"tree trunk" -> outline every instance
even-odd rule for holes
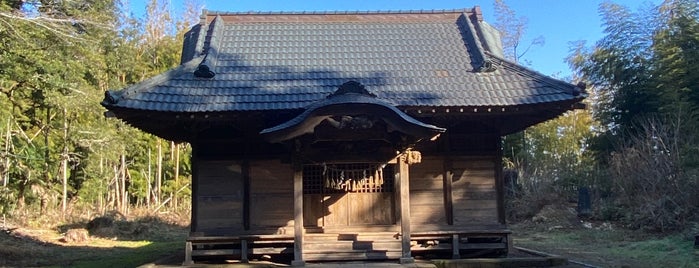
[[[68,163],[68,145],[67,147],[68,139],[68,131],[67,112],[65,108],[63,110],[63,140],[64,144],[63,145],[63,150],[61,156],[62,193],[62,211],[64,218],[67,208],[67,191],[68,177],[67,173],[68,167],[67,169]]]
[[[11,118],[8,118],[7,125],[5,141],[5,146],[4,150],[5,156],[5,163],[3,173],[3,187],[7,187],[9,183],[9,179],[10,159],[9,155],[10,151],[11,133]]]
[[[113,200],[114,204],[114,209],[118,210],[119,212],[121,198],[120,193],[119,172],[119,168],[117,165],[119,164],[115,164],[114,167],[114,177],[113,181],[114,185],[114,196]]]
[[[50,145],[49,141],[50,127],[50,110],[47,106],[46,111],[46,117],[45,128],[43,132],[45,145],[46,147],[44,157],[44,182],[47,186],[51,183],[50,178],[50,164],[49,166],[50,158]],[[41,209],[40,211],[42,215],[46,212],[45,209],[47,205],[42,197],[41,202]]]
[[[175,150],[175,160],[174,171],[175,187],[179,187],[179,158],[180,154],[179,149],[179,144],[175,144],[174,148]],[[176,210],[178,206],[177,192],[174,193],[173,201],[173,205]]]
[[[121,165],[120,172],[121,182],[120,180],[121,186],[121,203],[122,213],[126,213],[127,203],[126,179],[126,171],[127,173],[126,166],[125,155],[121,155]]]
[[[162,140],[158,139],[158,156],[157,160],[156,181],[156,196],[155,200],[157,204],[160,204],[161,196],[162,173],[162,146],[161,141]]]
[[[148,151],[148,164],[147,183],[146,204],[147,208],[150,208],[151,204],[152,192],[152,175],[151,150],[149,146]]]

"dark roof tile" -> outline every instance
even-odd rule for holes
[[[474,32],[482,28],[471,10],[396,12],[360,12],[350,15],[343,13],[271,13],[212,13],[207,16],[208,24],[198,25],[185,37],[182,66],[118,92],[110,92],[116,102],[102,102],[108,107],[161,111],[192,112],[297,109],[323,99],[348,80],[356,80],[381,99],[402,106],[505,106],[562,101],[576,101],[583,97],[573,94],[576,86],[553,79],[499,58],[495,52],[485,51],[482,42]],[[197,78],[192,74],[199,64],[206,64],[216,75],[212,78]],[[482,72],[485,60],[490,60],[496,68]]]

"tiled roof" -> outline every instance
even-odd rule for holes
[[[500,58],[500,52],[488,50],[498,45],[484,43],[493,39],[493,29],[481,21],[478,9],[463,10],[407,12],[243,13],[208,13],[200,26],[195,26],[185,38],[182,65],[170,71],[120,91],[109,91],[103,103],[106,107],[171,112],[206,112],[293,109],[303,108],[326,97],[348,80],[358,81],[379,98],[399,106],[508,106],[581,100],[580,88],[545,76]],[[193,74],[199,64],[206,64],[215,74],[214,78],[199,78]]]

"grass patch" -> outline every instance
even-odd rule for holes
[[[638,260],[656,267],[699,267],[699,260],[694,255],[693,241],[686,240],[679,235],[674,235],[661,238],[656,238],[640,241],[634,241],[627,244],[622,244],[601,250],[608,252],[609,255],[630,258]]]
[[[657,236],[621,229],[606,230],[590,229],[579,229],[555,230],[540,232],[525,231],[518,233],[515,227],[515,245],[544,251],[565,256],[575,260],[606,267],[686,267],[690,268],[699,267],[699,256],[695,256],[695,251],[692,241],[679,234],[663,236]]]
[[[79,268],[104,267],[135,267],[155,260],[166,256],[183,249],[183,241],[163,242],[139,241],[123,241],[114,244],[115,248],[113,251],[103,252],[104,256],[89,256],[88,259],[82,259],[75,262],[69,266]]]

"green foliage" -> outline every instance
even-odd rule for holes
[[[600,5],[600,11],[604,20],[606,36],[592,48],[588,48],[581,46],[576,47],[573,55],[568,60],[571,65],[582,77],[586,81],[593,85],[599,91],[597,103],[600,109],[596,110],[597,118],[606,126],[610,126],[612,130],[629,127],[635,116],[641,116],[657,112],[658,106],[656,92],[652,90],[652,85],[648,84],[651,69],[651,49],[652,43],[649,37],[653,30],[652,16],[646,16],[650,11],[633,13],[626,7],[606,2]]]
[[[589,110],[575,110],[567,113],[558,118],[539,124],[519,133],[507,136],[503,146],[506,168],[517,175],[517,186],[507,190],[511,195],[508,201],[508,219],[515,221],[532,216],[545,205],[554,202],[571,200],[576,196],[578,187],[588,187],[594,184],[597,171],[592,153],[589,149],[589,143],[596,135],[594,129],[598,128]]]
[[[118,120],[108,119],[103,116],[104,109],[99,105],[105,90],[122,88],[173,67],[179,63],[181,39],[174,31],[168,32],[153,43],[142,43],[148,33],[140,19],[124,13],[117,2],[112,0],[68,1],[2,1],[0,5],[0,115],[4,120],[0,124],[0,181],[7,179],[7,186],[0,186],[0,209],[6,212],[17,205],[32,205],[40,202],[42,208],[58,205],[62,194],[62,176],[68,177],[66,198],[94,205],[105,210],[112,200],[121,155],[126,155],[127,185],[133,203],[141,203],[150,196],[145,191],[147,182],[139,171],[146,169],[149,163],[154,170],[155,161],[149,162],[148,149],[155,150],[158,139],[128,126]],[[169,20],[153,27],[178,29],[179,21]],[[186,183],[191,173],[188,168],[180,169],[180,182]],[[181,164],[189,160],[188,150],[182,150]],[[165,183],[175,179],[165,173]],[[66,163],[69,172],[62,174],[62,167]],[[157,5],[154,10],[169,10]]]
[[[529,128],[524,131],[504,137],[502,144],[509,198],[507,200],[508,218],[513,221],[532,216],[546,204],[564,199],[571,199],[577,192],[578,187],[594,184],[596,163],[589,147],[600,128],[589,110],[575,110],[567,113],[560,117]],[[506,57],[516,62],[531,46],[541,44],[543,37],[536,39],[525,50],[520,47],[527,22],[526,17],[517,17],[514,11],[507,6],[503,0],[495,0],[496,26],[501,32]]]
[[[599,163],[607,166],[606,177],[596,180],[609,182],[597,184],[598,195],[601,206],[598,216],[603,218],[621,220],[631,227],[657,231],[680,229],[696,217],[699,207],[698,193],[699,160],[697,156],[699,113],[699,3],[691,0],[673,0],[664,2],[658,6],[647,6],[634,13],[626,7],[606,2],[600,6],[600,12],[605,21],[605,37],[589,48],[580,43],[569,58],[569,62],[582,78],[592,84],[596,96],[594,108],[595,117],[602,122],[604,134],[591,143],[597,154]]]

